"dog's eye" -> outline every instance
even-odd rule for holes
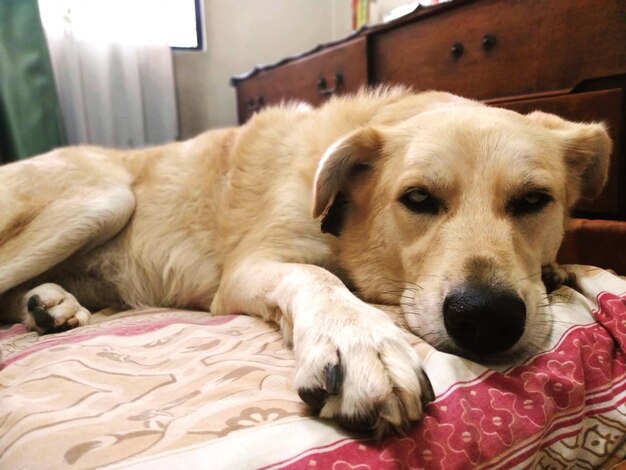
[[[403,194],[399,201],[412,212],[426,214],[438,214],[440,205],[438,200],[423,189],[411,189]]]
[[[519,198],[514,199],[509,203],[508,210],[515,216],[521,216],[536,213],[540,211],[550,203],[553,199],[549,194],[544,191],[532,191]]]

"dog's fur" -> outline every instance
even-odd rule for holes
[[[563,274],[554,265],[568,211],[580,197],[595,197],[606,180],[611,142],[602,124],[575,124],[541,112],[525,116],[440,92],[411,94],[402,88],[367,91],[351,97],[335,98],[316,111],[301,103],[264,110],[240,128],[210,131],[191,140],[143,150],[126,151],[87,147],[67,148],[0,168],[0,311],[5,321],[20,322],[44,334],[86,324],[92,311],[107,307],[169,306],[208,310],[214,315],[246,313],[279,323],[287,341],[294,344],[297,364],[295,384],[304,400],[316,411],[350,428],[401,427],[421,417],[421,397],[428,392],[417,356],[399,323],[443,350],[475,358],[518,357],[540,343],[550,322],[541,268],[559,281]],[[403,310],[396,322],[372,304]],[[511,338],[498,344],[499,331],[482,331],[494,322]]]

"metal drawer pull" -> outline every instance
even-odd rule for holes
[[[485,51],[489,51],[490,50],[495,46],[497,41],[495,36],[491,34],[485,34],[482,39],[482,47]]]
[[[262,95],[255,98],[250,98],[247,103],[247,108],[250,113],[258,112],[259,111],[263,108],[264,104],[264,98]]]
[[[450,53],[454,58],[459,58],[463,55],[464,51],[464,47],[462,43],[458,42],[456,42],[451,46]]]
[[[341,73],[336,73],[334,77],[334,87],[330,88],[329,89],[325,78],[320,78],[317,83],[317,88],[319,93],[324,96],[329,96],[338,92],[338,88],[343,84],[343,77]]]

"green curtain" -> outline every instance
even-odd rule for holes
[[[5,162],[29,157],[66,144],[66,139],[56,92],[49,54],[39,13],[37,0],[0,0],[0,156]]]

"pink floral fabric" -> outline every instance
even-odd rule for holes
[[[551,310],[555,320],[545,350],[520,364],[492,368],[436,351],[416,338],[416,346],[438,397],[425,408],[424,420],[404,436],[395,436],[379,443],[360,435],[352,435],[326,422],[310,417],[291,385],[294,362],[292,352],[284,348],[277,327],[247,316],[212,317],[206,313],[159,309],[118,314],[69,332],[39,337],[17,324],[0,331],[0,468],[92,468],[112,465],[116,468],[244,468],[329,469],[610,468],[623,461],[626,451],[626,281],[608,272],[588,267],[572,267],[579,279],[580,292],[563,287],[553,299]]]

